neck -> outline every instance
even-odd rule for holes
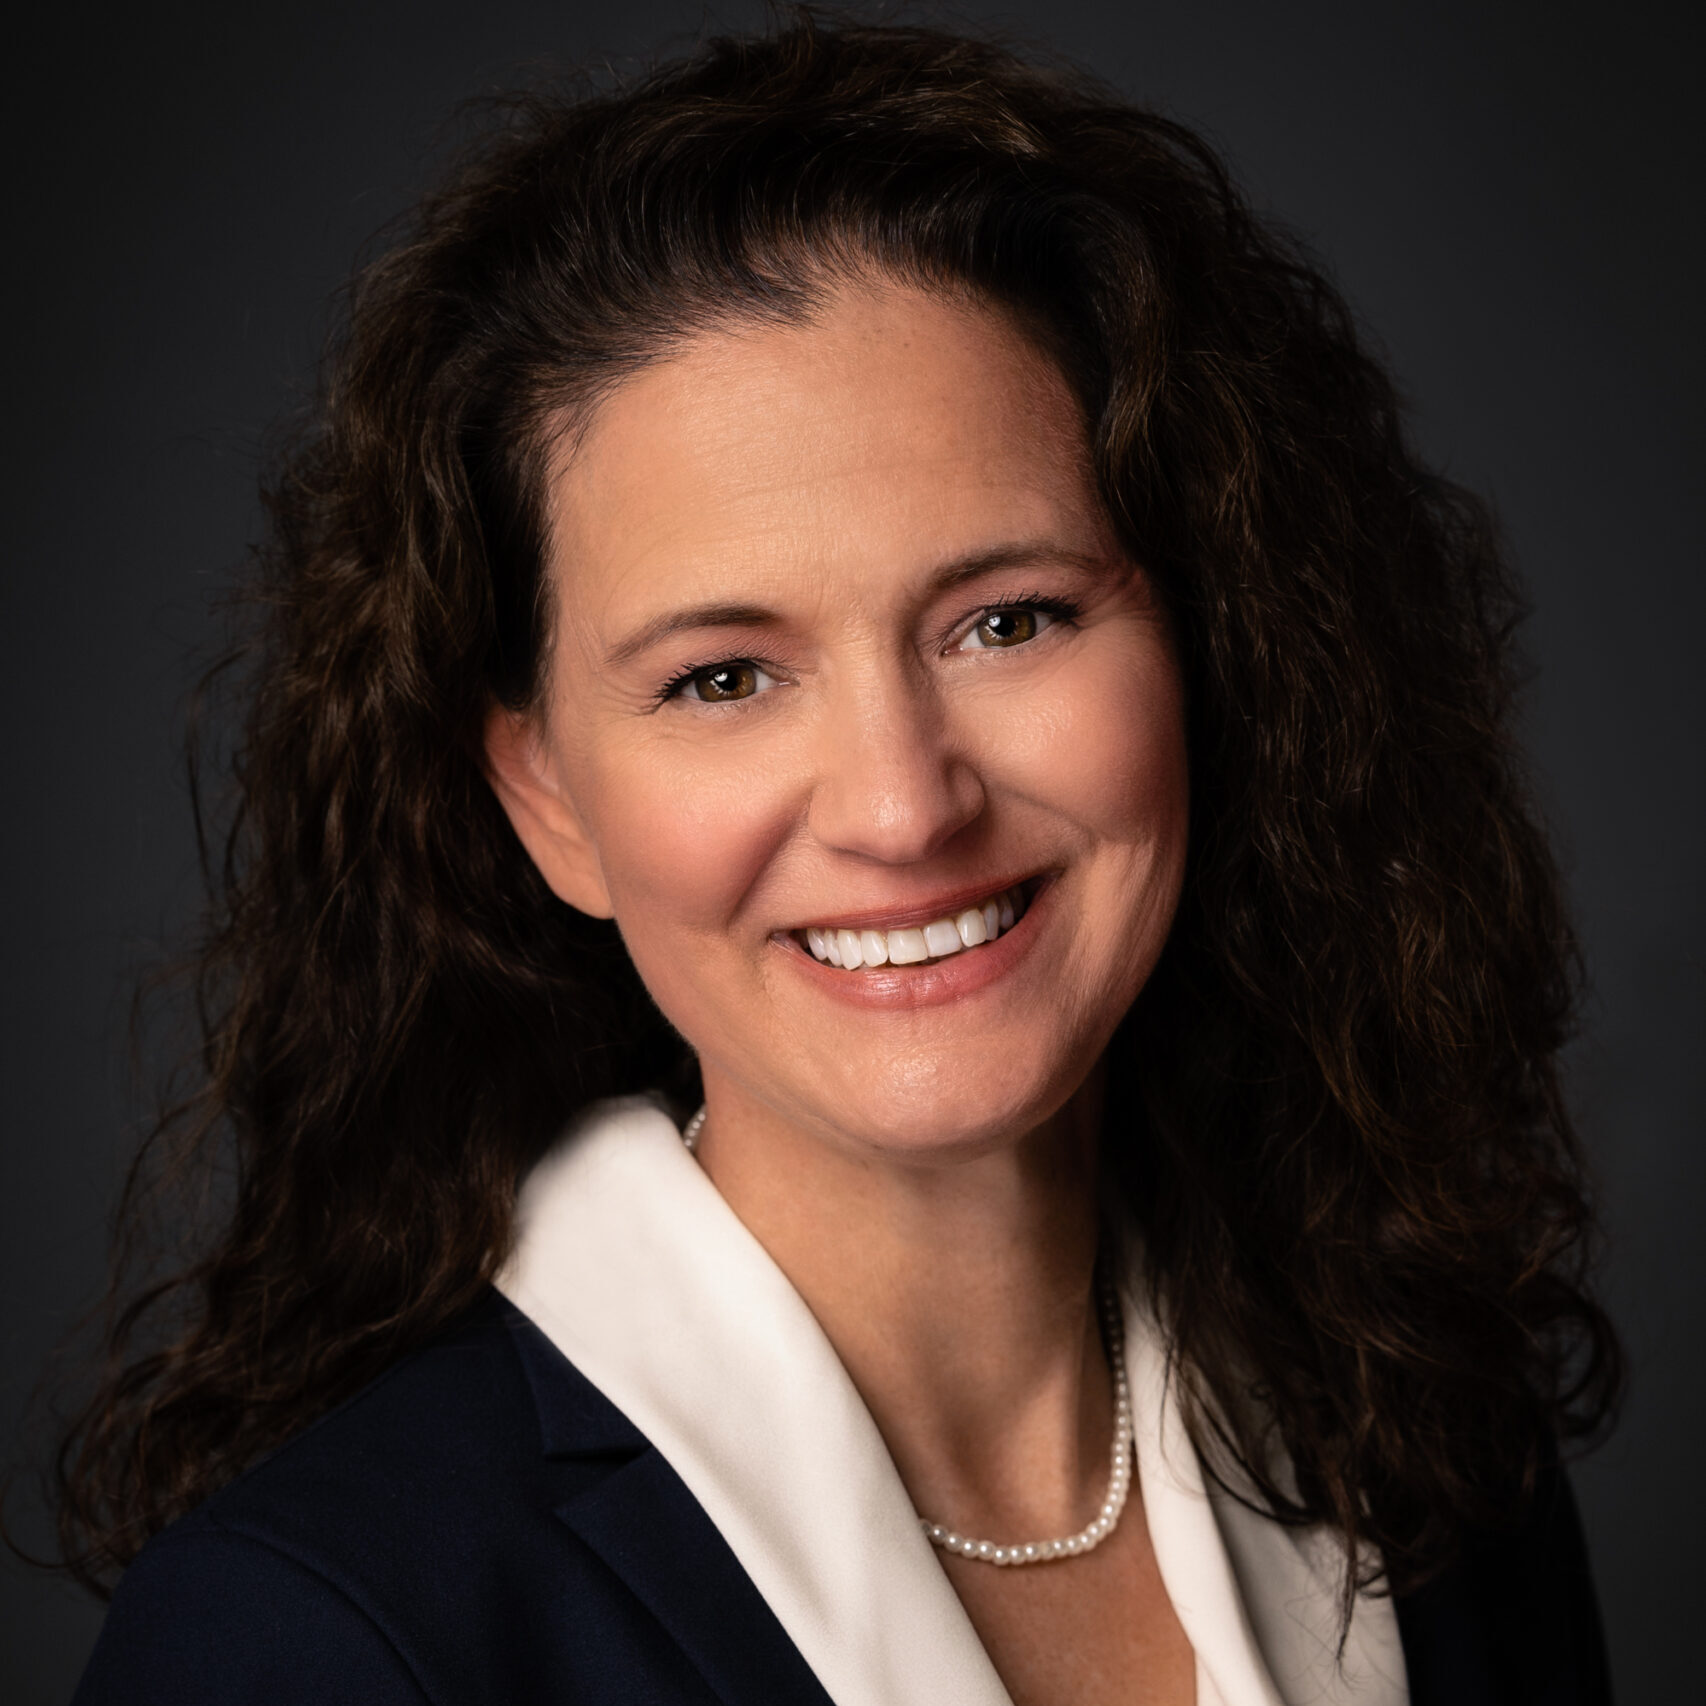
[[[811,1307],[878,1424],[918,1510],[935,1521],[995,1538],[1036,1539],[1078,1529],[1103,1495],[1114,1398],[1097,1322],[1094,1271],[1097,1236],[1096,1163],[1101,1085],[1096,1077],[1047,1123],[970,1159],[899,1158],[836,1145],[799,1131],[707,1072],[708,1117],[698,1155],[715,1185]]]

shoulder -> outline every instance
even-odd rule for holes
[[[218,1700],[302,1699],[373,1702],[373,1706],[415,1706],[427,1698],[404,1655],[368,1611],[316,1571],[259,1538],[227,1532],[199,1512],[151,1541],[126,1573],[74,1702],[81,1706],[198,1706]]]
[[[443,1544],[471,1519],[490,1524],[527,1499],[541,1459],[538,1412],[523,1359],[525,1339],[539,1334],[514,1308],[493,1292],[448,1331],[396,1363],[379,1378],[210,1499],[201,1514],[207,1522],[229,1533],[246,1534],[292,1552],[338,1559],[369,1574],[392,1565],[408,1538]]]
[[[419,1594],[426,1570],[468,1569],[493,1536],[522,1520],[541,1498],[540,1423],[520,1343],[538,1331],[493,1293],[450,1330],[398,1362],[376,1381],[207,1501],[192,1532],[213,1532],[267,1546],[334,1580],[381,1595],[399,1586]]]
[[[573,1489],[577,1464],[548,1461],[542,1447],[540,1383],[555,1384],[547,1398],[556,1416],[580,1412],[615,1442],[644,1443],[514,1307],[493,1294],[452,1330],[418,1351],[150,1542],[122,1579],[78,1698],[79,1706],[116,1701],[189,1705],[219,1699],[410,1702],[439,1697],[484,1699],[489,1687],[471,1674],[467,1690],[455,1685],[459,1648],[488,1652],[532,1621],[547,1581],[573,1592],[577,1561],[551,1506]]]
[[[1607,1654],[1582,1526],[1567,1475],[1554,1464],[1543,1473],[1522,1520],[1503,1531],[1469,1536],[1456,1563],[1422,1588],[1395,1601],[1414,1706],[1475,1706],[1476,1702],[1520,1699],[1541,1706],[1609,1706],[1612,1696]]]

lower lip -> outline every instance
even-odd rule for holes
[[[943,959],[912,966],[886,966],[849,971],[821,963],[791,937],[772,938],[772,945],[824,992],[852,1006],[874,1009],[909,1009],[944,1004],[970,996],[1006,975],[1027,954],[1052,908],[1053,879],[1045,878],[1032,894],[1023,916],[995,941]]]

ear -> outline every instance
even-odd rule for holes
[[[608,918],[614,916],[596,849],[565,787],[560,768],[534,718],[494,705],[485,719],[484,742],[487,776],[517,835],[552,891],[568,904],[593,917]]]

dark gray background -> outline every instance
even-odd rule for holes
[[[1692,1437],[1703,1416],[1702,1059],[1701,561],[1699,8],[1406,0],[1398,4],[1031,0],[959,11],[1034,35],[1210,132],[1258,198],[1326,256],[1404,381],[1428,453],[1498,502],[1535,604],[1527,733],[1578,906],[1594,989],[1573,1080],[1611,1224],[1608,1292],[1635,1355],[1636,1383],[1621,1433],[1578,1472],[1624,1701],[1670,1699],[1695,1669],[1698,1536],[1706,1519]],[[122,1052],[127,979],[182,930],[196,899],[188,810],[173,745],[193,653],[212,639],[207,610],[258,529],[255,489],[264,429],[303,394],[335,289],[364,240],[427,182],[452,105],[548,61],[625,60],[697,33],[703,13],[689,3],[251,0],[246,6],[52,7],[8,43],[6,484],[0,641],[4,646],[4,1006],[0,1021],[0,1418],[12,1464],[40,1448],[20,1426],[44,1357],[97,1287],[106,1214],[135,1126]],[[0,1562],[0,1695],[16,1706],[65,1700],[98,1625],[99,1610],[66,1585]],[[729,3],[715,16],[737,24],[755,9]],[[24,1532],[45,1533],[26,1496]]]

